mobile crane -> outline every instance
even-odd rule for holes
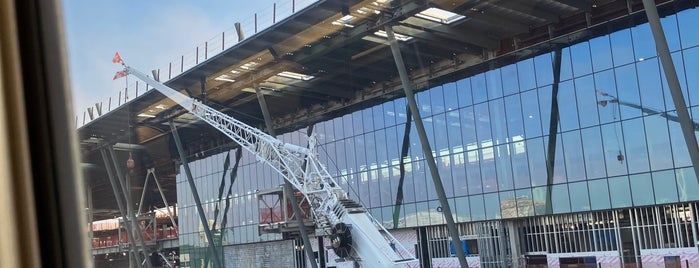
[[[116,73],[115,79],[130,74],[142,80],[191,113],[221,132],[254,155],[259,161],[267,164],[303,194],[309,201],[317,232],[330,237],[332,248],[339,257],[352,260],[363,267],[403,267],[418,260],[374,218],[368,212],[362,205],[348,198],[348,194],[337,183],[318,159],[315,135],[308,137],[309,148],[285,143],[224,113],[218,111],[169,87],[126,65],[117,52],[113,62],[122,64],[124,70]]]

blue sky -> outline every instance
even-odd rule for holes
[[[74,112],[82,119],[83,111],[97,102],[106,101],[111,96],[116,96],[125,86],[124,79],[112,81],[112,75],[121,68],[110,62],[115,52],[119,51],[126,62],[130,65],[145,72],[163,66],[180,58],[181,55],[194,51],[197,46],[231,28],[238,21],[243,22],[252,20],[255,13],[271,13],[275,0],[240,1],[226,0],[187,1],[183,0],[135,0],[113,1],[77,0],[65,0],[63,4],[65,29],[68,53]],[[290,0],[277,0],[277,13],[281,14],[281,8],[290,9]]]

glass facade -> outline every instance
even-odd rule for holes
[[[555,162],[550,186],[546,167],[553,86],[553,52],[544,54],[417,93],[416,98],[445,190],[457,223],[643,206],[699,200],[699,189],[659,60],[656,54],[649,26],[643,24],[563,48],[558,100],[560,120],[556,131]],[[351,197],[364,205],[388,228],[399,228],[443,224],[443,216],[415,127],[406,128],[406,99],[400,98],[319,123],[313,127],[319,141],[320,160]],[[283,183],[279,175],[266,166],[257,164],[254,156],[243,152],[235,182],[231,184],[231,169],[236,163],[234,151],[209,157],[190,163],[210,226],[214,219],[223,244],[247,243],[281,238],[274,235],[258,235],[258,212],[255,191],[275,187]],[[691,9],[661,19],[687,103],[696,118],[699,111],[699,38],[694,27],[699,24],[699,10]],[[178,177],[178,194],[180,217],[180,246],[204,247],[206,243],[186,178],[181,173]],[[301,145],[306,143],[302,130],[280,136],[283,141]],[[400,162],[404,137],[408,138],[408,152]],[[396,198],[400,190],[403,196],[400,211],[396,211]],[[401,163],[404,171],[402,189],[397,189],[401,179]],[[225,230],[221,231],[223,215],[227,212]],[[226,199],[231,203],[225,212]],[[216,216],[217,203],[221,212]]]

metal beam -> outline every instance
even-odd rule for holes
[[[290,200],[297,224],[298,224],[300,235],[303,242],[305,254],[311,264],[311,268],[317,268],[317,265],[315,261],[312,247],[304,223],[299,205],[292,185],[288,180],[284,180],[284,186],[285,190],[289,195]],[[265,120],[265,124],[267,129],[267,133],[276,138],[276,132],[264,96],[260,90],[258,85],[255,85],[256,94]]]
[[[392,26],[386,24],[385,28],[396,65],[409,107],[413,115],[416,129],[422,145],[422,149],[424,153],[439,200],[443,210],[443,214],[446,220],[448,229],[454,245],[457,257],[462,268],[469,267],[461,244],[458,232],[456,228],[450,206],[446,197],[446,195],[429,142],[425,130],[408,75],[403,60],[398,43],[393,32]]]
[[[658,11],[654,1],[650,0],[643,0],[644,7],[654,38],[658,55],[661,61],[663,68],[669,87],[670,92],[678,115],[682,131],[697,179],[699,182],[699,147],[696,140],[694,129],[694,125],[689,114],[680,85],[664,32],[660,23]]]
[[[214,260],[214,268],[223,268],[217,253],[216,251],[216,247],[206,216],[202,207],[201,201],[195,184],[193,178],[177,129],[171,119],[169,122],[173,136],[180,158],[181,163],[183,166],[191,192],[193,196],[200,220],[200,221],[203,226],[206,238],[208,242],[211,255]]]
[[[488,37],[484,34],[475,29],[471,29],[465,25],[454,28],[447,25],[439,24],[413,17],[401,21],[402,25],[410,25],[414,27],[423,28],[427,31],[438,33],[442,36],[451,39],[464,43],[472,44],[481,47],[491,49],[497,49],[499,46],[499,41]],[[411,35],[410,34],[407,29],[400,26],[396,26],[395,32]],[[456,28],[459,28],[463,30],[457,30]]]
[[[126,187],[125,183],[127,182],[122,170],[120,169],[118,164],[116,155],[112,146],[108,146],[107,149],[112,159],[118,180],[117,183],[121,186],[126,202],[127,212],[132,228],[135,232],[140,240],[139,244],[144,255],[144,260],[147,268],[151,268],[152,266],[149,256],[150,254],[147,250],[139,224],[137,223],[137,219],[133,210],[131,207],[130,189]],[[132,239],[132,247],[135,247],[136,241]]]
[[[540,8],[536,7],[536,4],[532,2],[528,2],[531,4],[524,4],[520,1],[516,1],[502,0],[493,4],[502,8],[509,9],[525,14],[545,20],[549,23],[558,23],[559,19],[558,15],[549,12],[543,11]]]
[[[107,173],[117,204],[120,213],[122,218],[126,220],[127,216],[126,211],[124,207],[123,201],[119,192],[119,188],[117,184],[112,166],[107,155],[106,148],[101,148],[100,152],[104,162]],[[135,241],[131,227],[127,224],[125,224],[127,235],[131,242],[136,242]],[[134,259],[139,263],[141,263],[140,256],[136,251],[135,247],[132,246],[130,251]]]
[[[178,229],[178,226],[176,222],[173,217],[173,213],[170,211],[170,207],[165,196],[162,188],[159,182],[155,172],[155,168],[150,168],[149,170],[148,168],[148,173],[146,176],[147,178],[149,174],[152,175],[157,187],[165,206],[169,217],[172,223],[174,228]]]
[[[559,120],[559,111],[557,98],[559,87],[562,56],[561,57],[562,52],[561,48],[556,48],[554,56],[553,69],[554,81],[552,87],[552,93],[548,140],[546,160],[547,176],[546,214],[552,214],[552,190],[555,161],[555,156],[557,137],[557,132]]]

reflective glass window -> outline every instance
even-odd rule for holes
[[[508,190],[513,189],[513,177],[511,165],[511,153],[514,153],[510,149],[509,144],[502,145],[494,146],[495,161],[496,172],[496,176],[498,183],[498,189],[502,191],[503,190]]]
[[[660,20],[670,51],[676,51],[680,49],[681,45],[679,36],[677,20],[677,15],[670,15],[660,18]]]
[[[573,73],[575,77],[578,77],[592,73],[592,66],[589,42],[581,42],[570,47],[571,57],[571,61],[573,69]]]
[[[590,50],[591,54],[592,62],[594,71],[599,71],[608,69],[612,67],[612,62],[610,42],[608,34],[603,36],[594,38],[589,41]]]
[[[419,108],[420,113],[421,117],[425,118],[430,116],[433,114],[432,109],[431,96],[430,98],[429,90],[425,90],[427,91],[423,91],[416,94],[416,101]]]
[[[635,57],[635,60],[639,61],[640,60],[656,56],[657,52],[655,48],[655,44],[653,36],[650,27],[649,23],[645,23],[631,28],[631,32]]]
[[[507,128],[510,140],[514,140],[516,136],[517,137],[523,140],[524,136],[524,129],[522,115],[522,109],[519,95],[513,95],[504,98],[504,102],[505,112],[507,116],[503,119],[507,121]]]
[[[627,161],[625,161],[626,156],[625,151],[622,132],[621,123],[611,123],[613,124],[601,125],[602,143],[604,150],[606,167],[608,176],[615,176],[628,174],[626,165]]]
[[[499,219],[501,218],[500,207],[500,203],[498,195],[498,193],[489,193],[491,194],[487,194],[483,195],[483,197],[486,213],[486,219],[490,220],[495,219]]]
[[[668,131],[668,121],[664,118],[656,115],[654,116],[648,116],[644,118],[646,137],[647,135],[647,145],[649,152],[648,154],[650,162],[651,170],[659,170],[673,167],[671,146]]]
[[[510,153],[512,162],[512,169],[514,181],[514,187],[518,189],[531,186],[531,180],[529,168],[529,162],[527,156],[527,151],[526,142],[522,139],[516,136],[517,137],[513,137],[513,142],[509,146]]]
[[[453,162],[451,155],[446,155],[440,157],[436,160],[440,177],[447,197],[454,197],[454,189],[453,184],[452,171],[451,167]],[[431,185],[434,189],[434,182],[430,179],[431,175],[428,175],[428,179],[427,183]],[[437,197],[435,194],[434,196],[436,199]]]
[[[446,113],[445,121],[446,127],[446,133],[442,134],[448,136],[448,147],[451,152],[455,152],[459,147],[458,151],[463,152],[462,135],[461,131],[462,129],[460,121],[459,112],[458,110],[453,110]],[[445,131],[443,130],[437,130],[440,131]]]
[[[539,111],[539,101],[536,89],[524,92],[520,94],[522,104],[521,106],[523,119],[523,123],[525,134],[527,138],[538,137],[542,135],[541,118]]]
[[[487,92],[488,90],[488,99],[490,100],[502,97],[503,94],[501,72],[500,69],[496,69],[485,72]]]
[[[507,117],[505,113],[505,108],[504,104],[503,99],[497,99],[489,102],[489,117],[492,130],[492,141],[494,145],[502,144],[508,142],[507,121]]]
[[[678,193],[677,189],[675,173],[673,170],[666,170],[652,173],[654,191],[656,204],[671,203],[678,201]]]
[[[352,121],[353,135],[359,135],[363,133],[365,131],[363,127],[364,125],[363,121],[364,122],[361,111],[357,111],[357,112],[352,113]],[[346,125],[346,127],[348,126],[350,125]],[[371,118],[367,119],[370,120],[370,119]]]
[[[549,85],[553,83],[553,68],[552,63],[553,57],[553,53],[543,54],[538,56],[534,58],[534,62],[535,66],[537,84],[539,87]]]
[[[579,128],[578,112],[575,89],[572,81],[566,81],[560,83],[559,91],[557,96],[558,104],[559,123],[561,131],[567,131]]]
[[[684,168],[675,170],[675,173],[679,195],[679,201],[692,201],[699,200],[699,184],[696,177],[694,170],[690,167],[691,168]]]
[[[467,222],[471,220],[470,212],[469,199],[468,197],[459,197],[455,199],[455,205],[454,209],[457,215],[455,219],[456,222]]]
[[[376,129],[381,129],[385,126],[384,119],[384,105],[377,105],[371,108],[371,114],[373,118],[373,129],[378,130]]]
[[[471,217],[473,221],[478,221],[485,220],[486,218],[486,213],[485,211],[483,195],[475,195],[469,197],[470,208],[471,212]]]
[[[354,135],[353,129],[354,131],[354,125],[352,119],[353,119],[351,114],[347,114],[342,117],[342,122],[339,127],[339,128],[343,134],[341,137],[344,138],[349,137]],[[336,132],[338,128],[336,126]]]
[[[550,144],[548,137],[544,137],[544,145],[546,149],[546,153],[548,154],[549,146],[555,146],[555,153],[554,164],[553,183],[557,183],[566,182],[567,180],[566,168],[565,164],[563,142],[561,134],[556,135],[556,140],[555,144]]]
[[[459,107],[464,107],[473,104],[472,92],[471,85],[471,79],[469,78],[465,78],[456,82],[457,95],[459,104]]]
[[[593,210],[609,209],[611,206],[609,190],[608,184],[606,179],[599,179],[597,180],[588,181],[589,194],[590,202],[590,208]]]
[[[598,108],[600,120],[600,123],[606,123],[618,121],[620,117],[619,106],[617,103],[611,101],[617,96],[616,89],[616,83],[613,70],[610,70],[599,72],[594,74],[595,88],[597,94]],[[603,96],[603,94],[608,94],[608,96]]]
[[[654,58],[637,63],[637,67],[639,87],[641,95],[641,101],[640,105],[645,108],[660,112],[665,110],[663,91],[660,73],[661,71],[658,59]]]
[[[632,175],[629,178],[633,200],[633,205],[636,206],[650,205],[655,204],[653,189],[653,184],[651,180],[651,175],[647,173]]]
[[[519,84],[519,90],[522,91],[532,89],[537,86],[536,81],[536,73],[534,67],[534,63],[533,59],[528,59],[520,61],[515,65],[517,65],[517,69]],[[508,78],[505,75],[504,78]]]
[[[623,65],[634,61],[634,57],[632,44],[630,30],[628,29],[624,29],[610,34],[610,37],[613,61],[615,66]]]
[[[444,103],[446,111],[452,111],[456,110],[460,107],[459,103],[459,99],[457,91],[457,84],[454,82],[450,83],[447,83],[443,85],[442,84],[445,105]]]
[[[553,210],[553,213],[564,213],[571,212],[569,197],[570,195],[568,190],[568,186],[569,185],[565,184],[552,185],[551,202]]]
[[[552,86],[546,86],[538,89],[539,103],[539,109],[541,117],[541,124],[543,132],[542,132],[544,136],[549,134],[550,123],[552,110]],[[560,123],[559,128],[560,130]]]
[[[416,209],[415,203],[404,204],[403,208],[405,212],[405,225],[399,227],[411,227],[418,226],[418,215]]]
[[[430,225],[430,218],[431,210],[429,206],[428,202],[419,202],[415,204],[416,206],[416,211],[417,223],[419,226]]]
[[[598,105],[594,82],[592,76],[586,76],[574,80],[575,90],[580,127],[583,128],[599,124]]]
[[[446,155],[450,153],[449,138],[447,124],[447,116],[444,112],[433,117],[432,125],[434,138],[434,142],[432,146],[433,151],[436,151],[438,155]],[[460,137],[460,133],[455,134]]]
[[[438,86],[434,88],[433,88],[428,91],[430,95],[430,99],[432,108],[432,113],[435,114],[443,113],[445,110],[445,101],[444,90],[442,86]]]
[[[485,75],[481,73],[474,76],[470,78],[471,82],[471,90],[473,98],[473,103],[479,103],[483,102],[487,100],[487,92]]]
[[[588,191],[588,187],[587,182],[578,182],[569,184],[570,200],[572,212],[586,211],[590,210],[590,203]]]
[[[485,193],[498,191],[498,185],[494,158],[495,156],[494,147],[487,147],[480,150],[481,161],[480,162],[481,173],[481,177],[483,185],[483,190]]]
[[[481,179],[480,165],[479,156],[479,149],[474,149],[466,152],[466,157],[467,161],[466,168],[466,174],[468,189],[469,194],[479,194],[483,192],[483,185]]]
[[[694,46],[699,45],[699,35],[696,34],[696,26],[699,25],[699,10],[695,9],[687,9],[677,14],[677,18],[679,27],[679,34],[681,39],[681,43],[683,48],[688,48]]]
[[[677,122],[668,122],[668,130],[670,136],[670,140],[672,147],[672,151],[675,167],[683,167],[691,165],[691,160],[688,152],[687,147],[681,128],[680,124]],[[696,109],[691,110],[695,110],[695,114],[697,116]]]
[[[583,147],[581,142],[580,133],[577,131],[567,132],[562,134],[564,150],[564,160],[566,165],[567,179],[569,181],[575,181],[584,180],[587,178],[585,170],[584,160],[583,153]]]
[[[636,119],[628,120],[622,122],[626,154],[625,159],[628,164],[629,173],[645,172],[649,170],[648,152],[647,150],[645,133],[642,118],[638,118]]]
[[[515,197],[517,209],[518,217],[525,217],[534,216],[534,206],[532,194],[530,189],[515,190]]]
[[[500,192],[500,211],[503,218],[514,218],[518,217],[517,202],[516,197],[514,191],[506,191],[504,192]]]
[[[684,70],[689,74],[695,74],[686,76],[687,85],[683,89],[683,94],[688,90],[689,93],[690,103],[692,106],[699,105],[699,76],[696,74],[699,73],[699,47],[696,47],[683,51],[684,57]],[[662,82],[665,87],[665,91],[668,91],[665,95],[666,95],[666,101],[668,105],[668,110],[675,106],[674,105],[665,81]]]
[[[570,47],[566,47],[561,50],[561,64],[560,77],[560,81],[565,81],[571,79],[573,76],[571,58],[571,51]],[[552,55],[552,57],[555,61],[555,51]],[[555,78],[555,73],[554,76]]]
[[[526,141],[527,154],[529,163],[529,167],[531,179],[532,186],[541,186],[547,184],[547,176],[545,155],[546,155],[544,147],[542,138],[536,138],[534,139],[530,139]]]
[[[503,94],[506,96],[519,92],[519,85],[517,68],[517,64],[511,64],[501,68]]]
[[[617,81],[617,86],[618,96],[621,118],[623,119],[634,118],[642,115],[642,111],[637,108],[630,105],[621,105],[622,103],[639,104],[640,102],[636,72],[635,65],[632,64],[616,68],[615,70],[615,74]]]
[[[478,140],[478,147],[492,146],[491,127],[490,121],[491,117],[489,111],[488,103],[482,103],[474,106],[475,123]]]

